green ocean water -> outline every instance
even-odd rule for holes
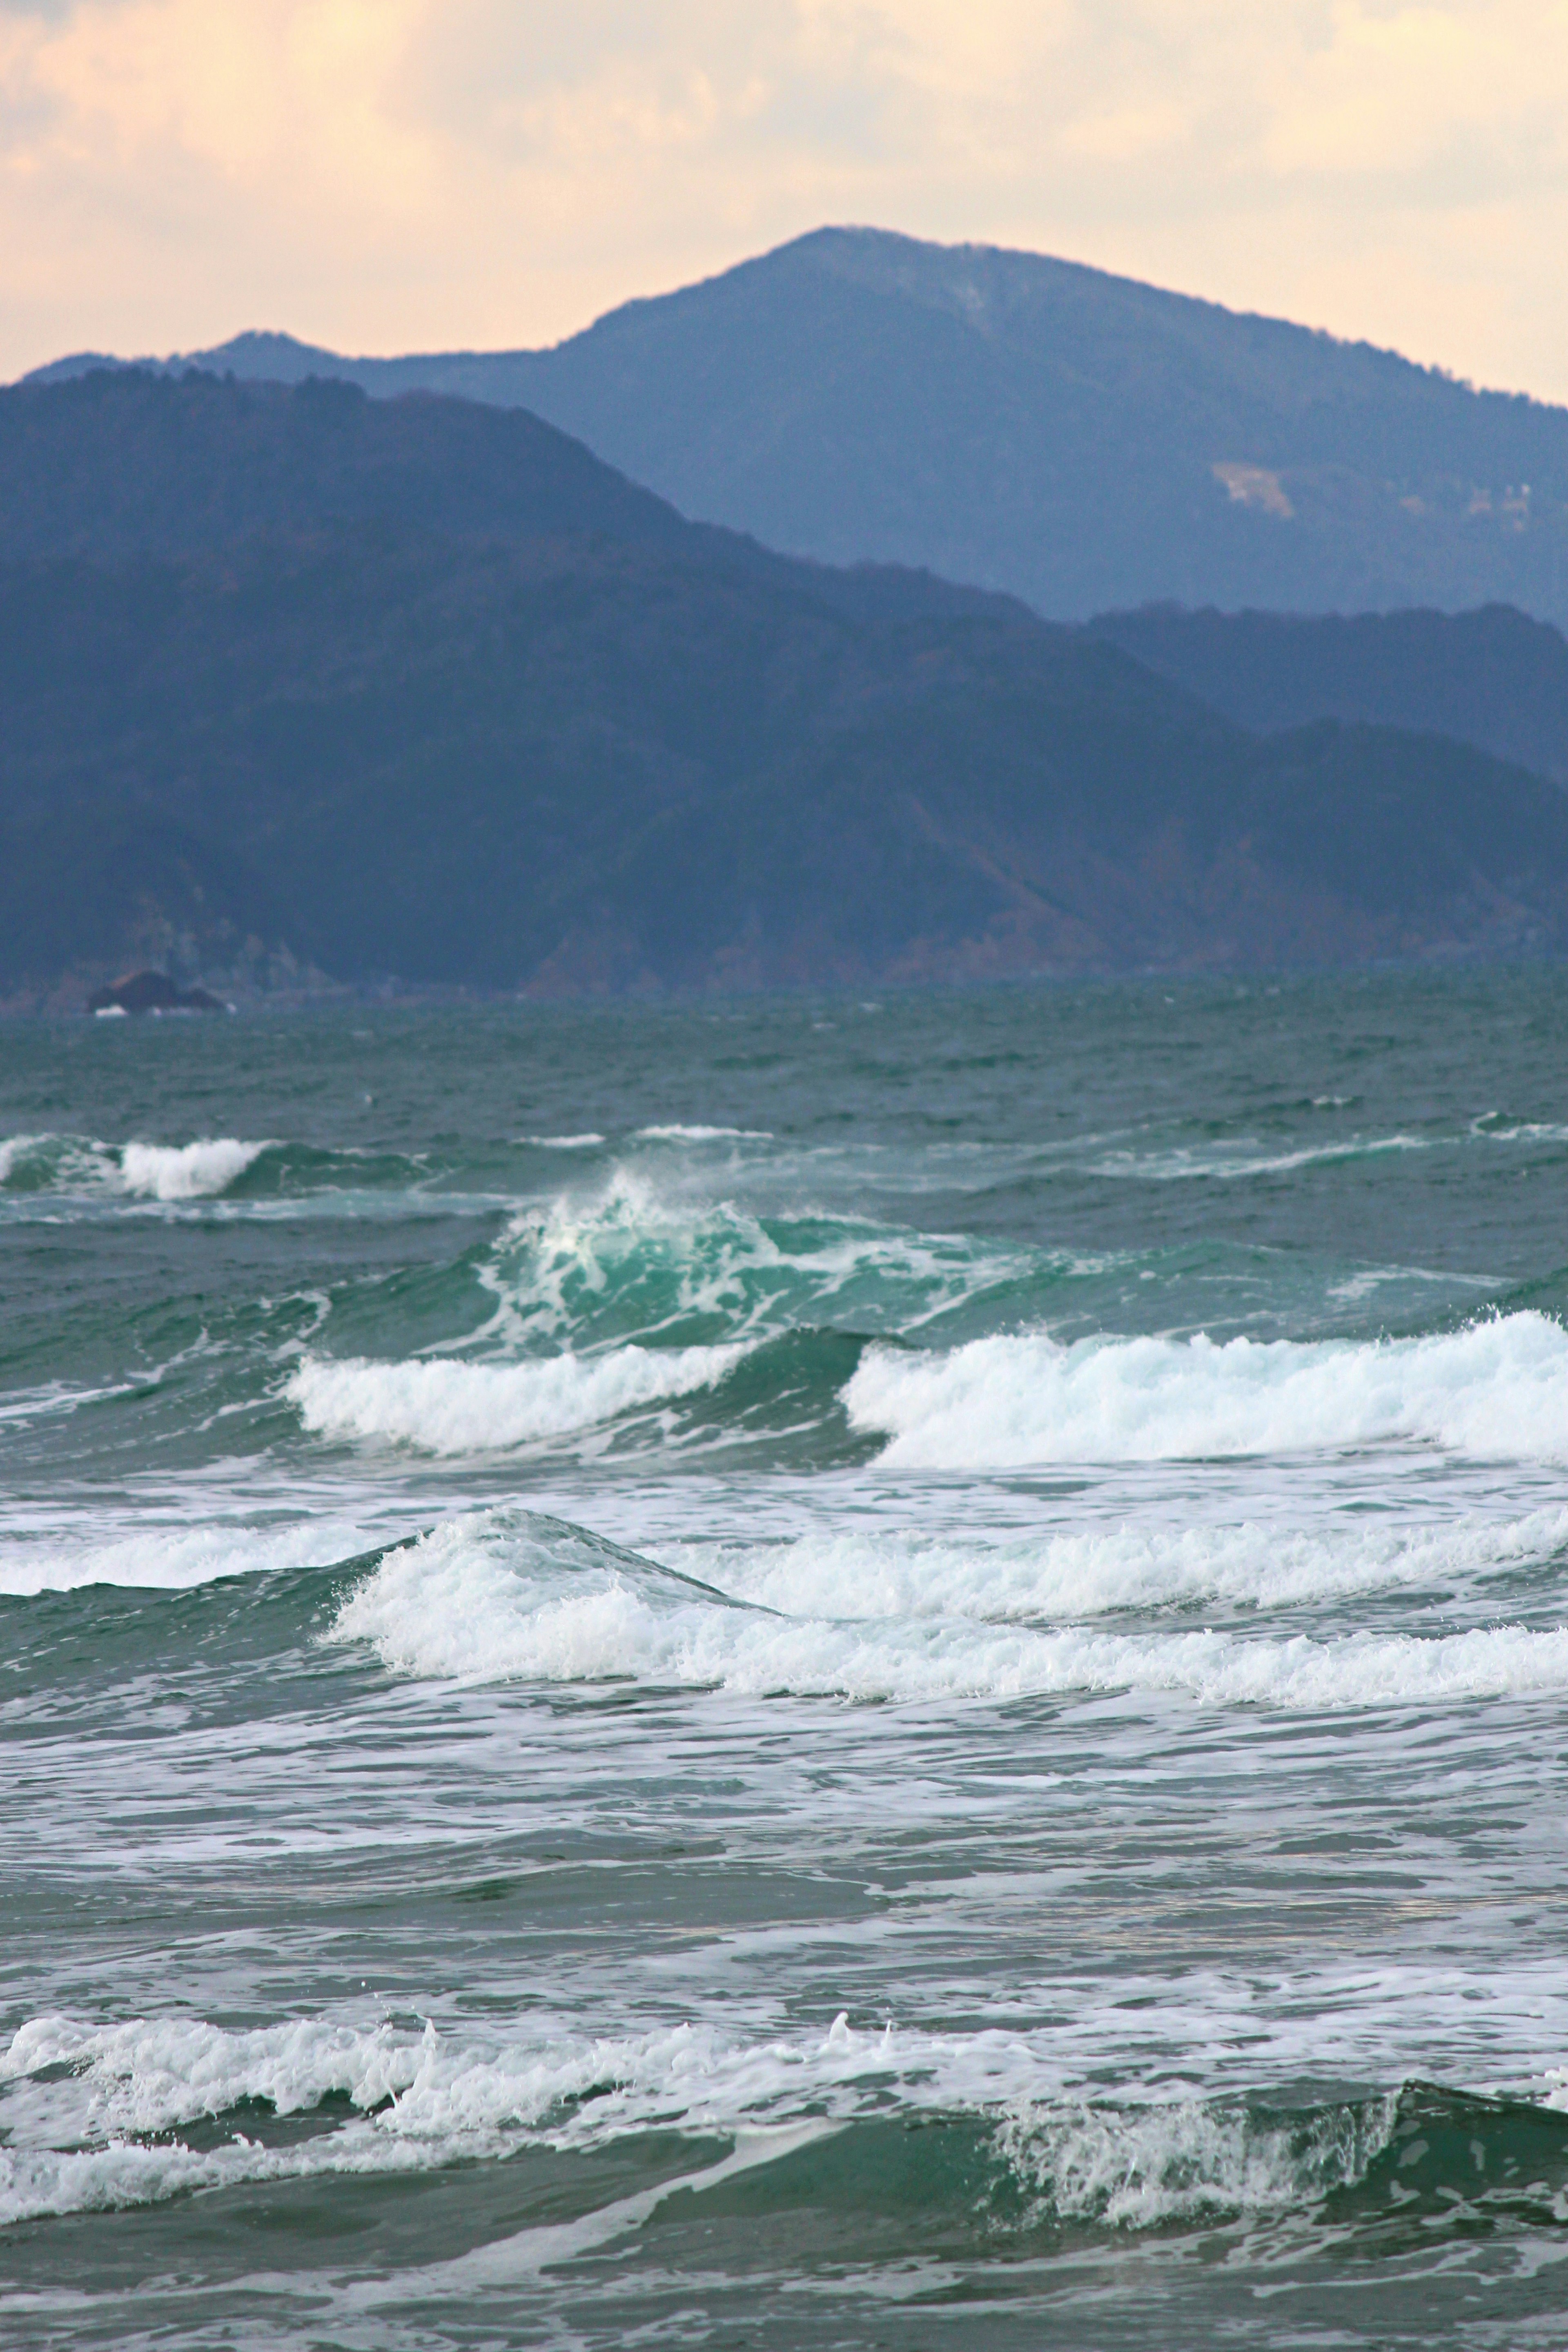
[[[31,2347],[1552,2345],[1568,2332],[1568,1934],[1563,1721],[1568,1688],[1568,976],[1538,970],[563,1009],[389,1007],[0,1029],[0,2336]]]

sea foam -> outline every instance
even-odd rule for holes
[[[1481,1457],[1568,1462],[1568,1331],[1542,1313],[1523,1312],[1480,1322],[1457,1333],[1372,1343],[1132,1339],[1093,1339],[1065,1347],[1042,1335],[983,1338],[943,1356],[874,1348],[863,1357],[844,1392],[852,1424],[888,1436],[885,1462],[930,1468],[984,1468],[1059,1461],[1130,1461],[1247,1454],[1416,1441]]]
[[[795,1616],[740,1600],[557,1523],[505,1509],[452,1519],[414,1545],[388,1553],[342,1603],[330,1638],[368,1642],[395,1672],[467,1681],[604,1682],[925,1704],[1120,1692],[1178,1695],[1208,1705],[1321,1709],[1425,1704],[1568,1690],[1568,1630],[1493,1626],[1442,1636],[1353,1634],[1331,1640],[1199,1630],[1152,1633],[1022,1625],[960,1616]]]
[[[268,1147],[266,1141],[247,1141],[230,1138],[208,1138],[178,1148],[134,1142],[124,1145],[120,1155],[120,1176],[125,1191],[168,1202],[221,1195]]]
[[[384,1518],[377,1532],[351,1519],[311,1515],[279,1524],[252,1526],[218,1519],[202,1526],[159,1525],[150,1513],[147,1523],[134,1532],[94,1540],[25,1534],[0,1543],[0,1594],[22,1598],[100,1585],[141,1590],[184,1591],[234,1577],[335,1564],[387,1539]]]
[[[632,1409],[710,1387],[724,1377],[747,1351],[740,1344],[658,1350],[630,1344],[591,1358],[567,1354],[511,1364],[475,1364],[447,1360],[419,1360],[391,1363],[306,1358],[289,1377],[285,1391],[309,1429],[331,1436],[397,1441],[441,1454],[489,1451],[592,1428]]]
[[[653,1181],[637,1168],[616,1165],[598,1187],[521,1209],[499,1240],[482,1279],[499,1301],[489,1335],[505,1343],[668,1337],[696,1339],[757,1338],[800,1328],[908,1332],[1002,1286],[1058,1276],[1071,1262],[1047,1254],[951,1234],[927,1234],[863,1218],[807,1211],[763,1216],[731,1200],[710,1201]]]
[[[842,2012],[829,2024],[745,2038],[695,2021],[610,2035],[575,2031],[412,2032],[310,2017],[240,2031],[186,2017],[94,2025],[55,2015],[28,2020],[0,2055],[6,2146],[0,2148],[0,2224],[49,2214],[150,2202],[179,2192],[261,2179],[405,2171],[507,2154],[528,2142],[561,2149],[589,2148],[647,2129],[735,2139],[810,2120],[828,2129],[898,2112],[966,2116],[989,2131],[994,2164],[1055,2210],[1133,2227],[1188,2214],[1289,2208],[1359,2177],[1391,2136],[1394,2097],[1330,2107],[1290,2129],[1254,2119],[1238,2102],[1188,2098],[1110,2106],[1060,2096],[1060,2064],[1031,2037],[991,2029],[948,2035],[891,2026],[857,2031]],[[306,2118],[333,2098],[351,2109],[279,2147],[255,2138],[254,2108]],[[197,2151],[174,2135],[232,2116],[248,2126]]]
[[[694,1574],[734,1595],[788,1614],[846,1618],[962,1617],[994,1622],[1092,1616],[1110,1612],[1184,1609],[1213,1601],[1233,1607],[1277,1609],[1409,1588],[1441,1591],[1544,1562],[1568,1546],[1568,1506],[1494,1520],[1470,1516],[1424,1525],[1394,1527],[1360,1516],[1303,1528],[1247,1520],[1235,1525],[1126,1525],[963,1541],[901,1528],[807,1533],[789,1541],[683,1545],[680,1560]]]

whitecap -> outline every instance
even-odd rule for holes
[[[0,2056],[7,2145],[0,2150],[0,2222],[148,2202],[194,2189],[255,2180],[405,2171],[508,2154],[529,2141],[559,2149],[591,2148],[649,2128],[749,2144],[761,2132],[783,2153],[792,2128],[829,2129],[892,2111],[966,2114],[990,2127],[998,2160],[1058,2210],[1117,2222],[1152,2223],[1187,2210],[1289,2206],[1359,2177],[1391,2134],[1394,2097],[1333,2108],[1295,2135],[1255,2124],[1242,2108],[1191,2098],[1111,2107],[1061,2097],[1061,2059],[1029,2036],[990,2029],[945,2035],[892,2026],[857,2031],[842,2011],[829,2024],[749,2036],[684,2020],[638,2032],[400,2029],[307,2017],[242,2030],[184,2016],[96,2025],[59,2015],[27,2020]],[[276,2147],[241,2133],[197,2151],[174,2135],[261,2103],[279,2116],[306,2118],[335,2096],[352,2112]]]
[[[0,1593],[19,1598],[101,1585],[135,1590],[184,1591],[228,1578],[331,1564],[357,1556],[385,1538],[354,1523],[310,1517],[268,1527],[148,1525],[135,1532],[95,1540],[6,1539],[0,1547]]]
[[[120,1154],[120,1179],[126,1192],[164,1202],[220,1195],[269,1147],[267,1141],[246,1141],[230,1138],[206,1138],[178,1148],[134,1142],[124,1145]]]
[[[748,1350],[740,1344],[658,1349],[630,1344],[595,1356],[563,1355],[500,1365],[425,1359],[395,1362],[306,1358],[289,1378],[283,1393],[296,1405],[307,1428],[329,1436],[396,1441],[442,1454],[489,1451],[598,1426],[634,1408],[710,1388],[729,1373]]]
[[[1190,1608],[1205,1602],[1273,1610],[1383,1591],[1448,1586],[1545,1561],[1568,1545],[1568,1506],[1492,1522],[1469,1517],[1434,1525],[1391,1528],[1375,1519],[1296,1529],[1254,1521],[1232,1525],[1117,1526],[984,1540],[940,1538],[907,1528],[807,1534],[788,1541],[688,1545],[679,1554],[684,1568],[731,1594],[794,1616],[826,1615],[841,1619],[962,1617],[990,1623],[1090,1616],[1116,1611]]]
[[[1568,1690],[1568,1627],[1539,1632],[1510,1624],[1440,1636],[1354,1634],[1329,1641],[1200,1631],[1153,1633],[1039,1627],[956,1616],[790,1615],[681,1577],[561,1524],[506,1510],[456,1517],[411,1546],[388,1553],[343,1601],[329,1638],[367,1642],[395,1672],[470,1682],[633,1682],[645,1685],[930,1704],[1129,1691],[1185,1696],[1205,1705],[1321,1709],[1415,1705]]]
[[[1137,1339],[1092,1339],[1064,1347],[1043,1335],[989,1337],[942,1355],[873,1348],[861,1359],[844,1392],[853,1426],[887,1436],[884,1462],[929,1468],[984,1468],[1050,1462],[1143,1461],[1266,1454],[1415,1441],[1479,1456],[1553,1463],[1568,1461],[1568,1331],[1533,1310],[1489,1319],[1455,1333],[1374,1343]]]
[[[646,1126],[636,1130],[637,1139],[700,1142],[730,1139],[773,1140],[773,1132],[728,1126],[673,1123]]]

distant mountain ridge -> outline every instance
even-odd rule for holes
[[[823,229],[677,294],[628,303],[551,351],[351,360],[275,335],[245,335],[195,360],[246,378],[344,377],[380,397],[418,388],[531,410],[690,515],[826,562],[891,562],[1019,595],[1047,617],[1074,618],[1155,601],[1306,612],[1469,607],[1495,601],[1568,623],[1568,410],[1468,386],[1389,353],[1042,257],[978,247],[943,247],[872,229]],[[55,380],[94,364],[87,354],[38,373]]]
[[[283,970],[556,993],[1204,969],[1568,950],[1568,793],[1444,735],[1328,719],[1272,733],[1247,730],[1094,632],[1042,623],[1019,604],[908,571],[829,571],[681,517],[540,420],[425,394],[377,404],[354,387],[102,373],[0,393],[0,983],[10,992],[74,974],[79,992],[129,961],[237,983]]]
[[[1132,613],[1100,616],[1087,627],[1243,726],[1265,733],[1329,719],[1442,733],[1568,785],[1568,643],[1558,629],[1502,605],[1451,616],[1426,609],[1348,617],[1197,611],[1152,605]]]

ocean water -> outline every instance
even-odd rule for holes
[[[6,1026],[0,1035],[0,2338],[16,2347],[876,2347],[1554,2346],[1568,2336],[1568,974],[1533,971],[595,1008],[405,1009]]]

